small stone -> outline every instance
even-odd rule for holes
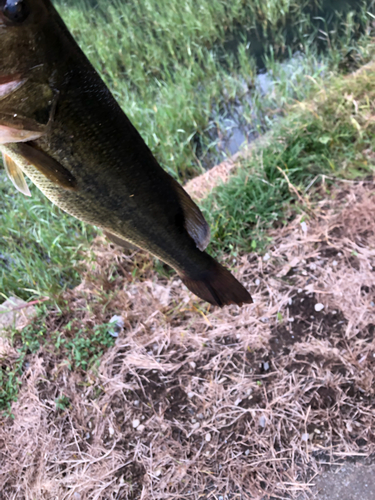
[[[108,429],[108,431],[111,437],[112,436],[113,436],[115,432],[113,427],[111,425]]]
[[[260,285],[260,279],[256,279],[255,281],[255,285],[258,286]]]
[[[307,433],[303,433],[301,437],[302,441],[307,442],[309,438],[309,434]]]
[[[145,425],[141,424],[137,427],[137,430],[136,428],[137,432],[141,432],[145,429]]]
[[[317,267],[315,263],[310,263],[309,268],[312,270],[316,270]]]
[[[319,429],[315,428],[314,431],[315,433],[319,435],[320,433],[321,435],[321,431]]]
[[[264,371],[268,371],[270,367],[269,362],[265,361],[267,362],[263,362],[263,367]]]
[[[211,434],[209,433],[208,432],[205,436],[205,438],[206,442],[210,442],[211,440]]]
[[[168,306],[170,299],[171,288],[169,287],[165,287],[165,286],[154,283],[151,290],[154,298],[159,301],[162,306]]]
[[[139,400],[135,400],[134,403],[135,406],[139,406],[140,402]]]
[[[250,453],[250,451],[248,448],[245,452],[245,454],[247,457]]]
[[[300,287],[297,291],[298,293],[302,293],[303,289],[301,288]]]
[[[288,322],[294,322],[294,317],[289,317],[288,320]]]
[[[194,393],[192,392],[188,392],[187,396],[190,398],[193,398],[194,397]]]
[[[242,402],[242,398],[238,398],[234,403],[235,406],[237,406]]]
[[[73,496],[74,500],[81,500],[81,498],[82,498],[80,493],[76,492],[75,492]]]
[[[138,419],[134,419],[132,423],[133,428],[136,429],[140,424],[140,420]]]
[[[352,423],[348,421],[347,423],[346,421],[346,427],[349,432],[352,432],[353,430]]]
[[[301,227],[301,228],[304,234],[305,233],[306,235],[308,228],[308,227],[305,221],[304,221],[300,223]]]
[[[192,362],[189,362],[190,367],[193,369],[197,368],[196,367],[196,363],[194,361],[190,361]]]
[[[270,257],[269,253],[266,253],[263,257],[263,261],[266,262],[269,260],[270,260],[271,257]]]
[[[266,419],[264,415],[262,415],[259,419],[259,426],[263,428],[266,426]]]
[[[316,312],[319,312],[323,310],[324,309],[324,305],[322,303],[318,303],[316,304],[315,304],[314,308]]]
[[[192,426],[192,430],[196,430],[200,427],[200,423],[198,422],[194,423]]]
[[[154,473],[154,474],[156,477],[160,477],[162,473],[161,469],[157,469]]]
[[[332,263],[332,264],[335,268],[338,264],[338,263],[335,259]]]
[[[108,332],[111,336],[117,338],[119,334],[122,330],[124,327],[124,321],[121,315],[115,315],[110,319],[109,323],[114,325],[113,326],[113,330],[112,327]]]

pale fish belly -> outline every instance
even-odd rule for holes
[[[70,191],[59,186],[50,180],[31,164],[13,150],[12,145],[0,144],[0,151],[11,158],[22,170],[27,177],[35,184],[50,201],[64,211],[76,218],[82,221],[106,229],[105,221],[108,220],[102,207],[98,209],[84,196],[78,191]]]

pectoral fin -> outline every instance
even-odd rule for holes
[[[22,193],[27,196],[31,196],[30,191],[26,182],[22,171],[18,165],[7,155],[3,153],[3,160],[4,166],[8,176],[12,182],[15,187]]]
[[[46,177],[51,181],[65,189],[73,190],[76,189],[76,180],[72,174],[68,170],[52,157],[42,151],[37,149],[29,144],[23,143],[19,143],[13,146],[19,154],[23,157]]]
[[[43,135],[44,131],[40,131],[23,129],[9,126],[5,125],[0,125],[0,144],[15,143],[29,141],[37,139]]]
[[[26,81],[26,79],[18,78],[20,79],[14,79],[14,80],[10,77],[0,77],[0,99],[7,97],[21,87]],[[16,76],[13,77],[16,78]]]
[[[179,198],[184,215],[184,226],[188,233],[193,239],[195,242],[197,247],[202,251],[207,247],[210,239],[210,229],[202,213],[198,207],[183,188],[171,177],[172,184]]]

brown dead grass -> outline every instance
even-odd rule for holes
[[[235,154],[202,174],[193,178],[185,184],[184,188],[195,201],[200,201],[207,197],[212,190],[217,186],[228,181],[230,177],[238,167],[240,165],[240,161],[249,157],[254,149],[261,146],[265,146],[270,141],[272,136],[268,133],[261,136],[254,141],[248,144]]]
[[[250,288],[255,305],[217,310],[199,301],[185,289],[177,278],[167,279],[155,275],[145,254],[126,255],[99,238],[93,247],[94,259],[89,263],[82,285],[68,294],[71,308],[68,319],[94,324],[108,319],[113,313],[122,314],[126,325],[115,346],[103,357],[98,373],[72,372],[46,351],[30,358],[19,399],[13,406],[14,420],[5,421],[0,428],[0,499],[8,499],[212,499],[309,498],[309,487],[316,473],[328,464],[349,456],[369,456],[375,452],[375,339],[375,206],[374,185],[348,185],[314,208],[315,216],[301,225],[301,218],[273,234],[274,244],[264,259],[256,255],[243,255],[235,264],[237,277]],[[66,411],[56,410],[54,400],[64,393],[72,402]],[[51,327],[57,328],[62,316],[51,314]],[[140,279],[133,281],[131,272],[136,264]],[[314,311],[317,303],[325,305],[321,312]],[[133,427],[134,420],[141,421],[136,431]]]

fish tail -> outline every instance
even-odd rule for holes
[[[206,254],[210,258],[211,262],[208,268],[198,275],[190,276],[185,273],[180,273],[180,277],[189,290],[202,299],[213,305],[221,307],[231,304],[236,304],[240,306],[245,303],[252,303],[253,301],[249,293],[228,270]]]

